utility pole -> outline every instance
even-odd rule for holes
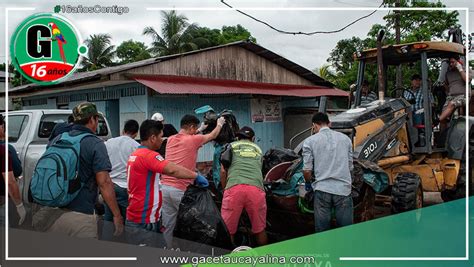
[[[395,15],[395,40],[396,44],[400,44],[400,13],[399,9],[394,11]],[[396,89],[401,88],[402,88],[402,80],[401,65],[398,65],[396,69]],[[395,0],[395,7],[398,8],[400,7],[400,0]]]

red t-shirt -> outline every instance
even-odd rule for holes
[[[203,135],[189,135],[181,132],[168,138],[166,149],[166,160],[167,160],[181,166],[193,171],[196,169],[197,156],[199,148],[203,145],[205,140]],[[162,184],[176,188],[180,190],[185,191],[188,185],[193,183],[194,179],[179,179],[171,176],[163,175],[161,179],[162,179]]]
[[[129,203],[126,216],[127,220],[136,223],[154,223],[159,221],[162,203],[162,196],[160,182],[160,175],[165,167],[169,163],[160,154],[143,146],[140,146],[130,155],[127,166],[127,185],[129,197]]]

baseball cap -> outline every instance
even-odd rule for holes
[[[241,128],[236,134],[238,136],[249,138],[253,138],[255,135],[255,134],[252,128],[248,127],[249,126],[245,126]]]
[[[99,115],[95,104],[90,102],[83,102],[74,107],[73,112],[74,121],[77,121],[88,118],[95,115]]]
[[[157,112],[158,113],[154,113],[151,118],[153,120],[161,122],[165,119],[164,118],[162,114]]]

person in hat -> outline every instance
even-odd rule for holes
[[[159,149],[157,151],[161,156],[165,157],[166,155],[166,149],[167,139],[171,136],[172,136],[179,133],[178,132],[175,127],[171,124],[169,124],[165,123],[165,121],[164,117],[161,113],[157,112],[152,115],[151,120],[154,120],[159,122],[163,124],[163,131],[162,129],[163,135],[163,143]]]
[[[79,193],[65,208],[64,211],[45,231],[66,234],[70,236],[86,238],[98,238],[97,223],[97,217],[95,213],[95,205],[98,199],[98,192],[99,190],[105,202],[110,209],[113,216],[113,223],[115,227],[115,235],[119,235],[123,232],[124,222],[115,195],[114,186],[109,174],[112,168],[106,147],[103,140],[96,136],[96,131],[99,121],[99,114],[95,104],[88,102],[83,102],[74,107],[73,112],[74,121],[69,135],[76,136],[85,133],[90,133],[94,135],[84,137],[80,143],[80,167],[78,171],[78,175],[84,184]],[[46,213],[40,212],[34,215],[33,221],[38,221],[47,214],[51,214],[46,210],[51,207],[43,207]],[[61,134],[52,140],[52,145],[61,138]]]
[[[233,142],[225,146],[221,155],[221,179],[222,187],[225,188],[221,208],[221,215],[230,233],[232,242],[234,242],[234,236],[237,230],[239,220],[243,209],[245,209],[250,219],[252,227],[252,232],[255,236],[258,245],[265,245],[267,242],[267,236],[265,231],[266,225],[266,216],[267,208],[265,196],[265,192],[263,187],[262,162],[263,158],[261,149],[258,145],[254,143],[255,138],[255,134],[252,128],[245,126],[240,129],[236,134],[238,141]]]

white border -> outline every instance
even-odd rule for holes
[[[20,260],[21,261],[55,261],[59,260],[64,261],[107,261],[136,261],[138,257],[9,257],[9,242],[8,227],[9,229],[8,220],[8,194],[5,194],[5,240],[5,260],[8,261]],[[8,92],[9,88],[8,75],[9,77],[8,69],[10,56],[9,49],[10,45],[9,41],[8,24],[8,11],[32,11],[36,8],[28,7],[23,8],[5,8],[5,71],[6,75],[5,92],[5,98],[6,110],[5,112],[6,116],[5,121],[8,126],[8,115],[9,111],[8,106]],[[5,156],[8,152],[8,130],[5,131],[6,136],[5,145]],[[8,157],[4,157],[6,158],[5,164],[5,169],[8,170]],[[6,183],[6,192],[8,192],[8,183]],[[78,38],[82,41],[81,37]]]
[[[222,8],[202,8],[198,7],[182,8],[156,7],[147,7],[147,11],[175,10],[188,11],[226,11],[239,9],[240,10],[275,11],[371,11],[375,10],[380,11],[433,11],[437,10],[466,11],[466,34],[469,34],[469,8],[465,7],[437,8],[376,8],[366,7],[336,8],[324,7],[320,8],[312,7],[286,8],[270,8],[260,7],[250,8],[246,7]],[[466,182],[466,257],[340,257],[340,261],[421,261],[436,260],[459,261],[464,261],[469,260],[469,213],[468,182]],[[6,197],[6,207],[5,240],[6,244],[5,249],[6,260],[137,260],[137,257],[119,257],[115,258],[105,257],[54,257],[50,258],[46,257],[8,257],[8,197]],[[8,11],[21,10],[33,10],[36,8],[5,8],[5,51],[6,65],[5,69],[6,75],[5,95],[6,113],[6,123],[8,126],[8,66],[9,58],[8,25]],[[469,75],[468,70],[469,54],[468,45],[466,42],[466,74]],[[469,145],[468,124],[467,120],[466,127],[466,145]],[[469,169],[468,154],[468,149],[466,149],[466,163],[467,169]],[[467,78],[466,85],[466,96],[468,96],[469,84]],[[6,131],[6,150],[8,146],[8,131]],[[466,114],[469,114],[469,105],[467,105]],[[8,166],[8,157],[6,157],[6,169]],[[8,192],[8,182],[5,190]]]

